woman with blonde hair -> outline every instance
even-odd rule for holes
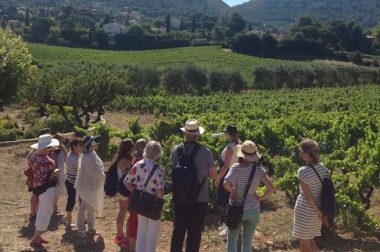
[[[300,252],[314,252],[318,251],[314,238],[321,235],[321,230],[323,214],[320,208],[321,204],[320,199],[322,191],[322,184],[319,177],[323,180],[329,176],[328,171],[324,165],[320,161],[318,155],[318,145],[314,140],[308,139],[304,139],[299,145],[299,150],[305,165],[298,170],[298,177],[300,185],[300,193],[295,204],[293,232],[293,237],[299,240],[300,248]]]
[[[135,189],[142,190],[163,199],[164,193],[164,168],[156,162],[162,156],[162,148],[159,142],[153,141],[147,142],[144,152],[144,159],[135,164],[130,171],[124,181],[124,183],[129,190],[132,191]],[[137,242],[136,243],[136,252],[155,252],[160,228],[160,220],[153,220],[138,214]]]

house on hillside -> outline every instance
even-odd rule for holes
[[[106,23],[108,24],[104,24],[103,27],[104,32],[108,34],[110,36],[114,36],[123,33],[124,29],[125,31],[125,26],[120,24],[114,23]]]
[[[11,29],[12,30],[14,30],[22,27],[22,24],[20,20],[9,20],[7,23],[7,27]]]

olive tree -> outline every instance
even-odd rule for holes
[[[80,63],[69,66],[56,66],[52,68],[44,70],[36,82],[25,87],[22,91],[22,95],[26,100],[35,105],[48,105],[56,107],[69,126],[74,130],[76,125],[81,128],[87,128],[89,123],[91,113],[97,113],[97,122],[105,112],[104,106],[111,102],[118,94],[124,94],[123,83],[126,74],[119,68],[103,64],[101,65],[86,63]]]

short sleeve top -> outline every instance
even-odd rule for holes
[[[231,158],[230,163],[228,167],[229,168],[233,165],[238,162],[238,158],[236,149],[237,145],[233,142],[229,142],[224,149],[221,154],[221,160],[222,160],[224,164],[225,162],[227,150],[228,146],[229,147],[233,150],[233,154]]]
[[[224,179],[232,183],[233,187],[237,189],[239,197],[239,200],[230,202],[234,205],[239,205],[243,204],[244,195],[252,169],[252,166],[243,166],[238,163],[232,166]],[[244,210],[246,211],[260,209],[260,202],[256,199],[255,194],[263,176],[265,175],[265,171],[258,165],[255,165],[254,169],[256,169],[255,173],[249,188],[246,199],[244,203]]]
[[[55,162],[52,158],[45,154],[44,155],[38,154],[34,154],[31,161],[31,166],[33,173],[33,187],[35,188],[42,185],[46,180],[54,171],[56,167]]]
[[[143,190],[149,193],[153,194],[159,189],[164,189],[164,172],[162,167],[156,162],[152,160],[144,159],[135,164],[131,169],[126,177],[124,181],[132,184],[135,188],[139,190]],[[152,170],[155,165],[158,165],[158,167],[149,181],[145,189],[144,186]]]
[[[315,172],[311,166],[302,166],[298,171],[298,176],[299,180],[303,181],[309,188],[311,192],[314,199],[319,206],[320,204],[320,200],[322,189],[322,183]],[[322,164],[320,163],[321,164],[314,165],[315,170],[317,171],[322,180],[325,178],[329,176],[327,168]],[[302,190],[302,187],[300,187],[300,193],[301,197],[305,198],[304,193]]]

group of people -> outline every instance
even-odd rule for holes
[[[238,129],[233,125],[227,125],[223,134],[228,143],[221,154],[221,167],[218,173],[212,152],[198,142],[205,130],[196,119],[190,119],[181,130],[184,134],[184,141],[173,148],[171,156],[174,209],[173,230],[170,247],[170,252],[181,252],[185,244],[187,252],[199,252],[209,199],[209,179],[213,180],[218,190],[217,204],[223,209],[228,205],[243,206],[243,215],[239,226],[234,229],[221,225],[220,234],[227,234],[227,252],[235,252],[238,248],[238,237],[242,228],[242,252],[252,251],[252,240],[260,218],[260,202],[268,198],[275,190],[269,177],[260,165],[261,156],[255,143],[248,140],[243,143],[239,138]],[[31,247],[43,247],[48,242],[40,235],[47,230],[53,212],[57,210],[57,198],[67,192],[66,217],[67,228],[77,228],[79,237],[96,234],[94,214],[103,212],[106,175],[102,161],[96,153],[100,138],[87,136],[83,139],[75,137],[70,140],[70,150],[67,154],[64,145],[65,139],[63,135],[42,134],[37,144],[31,146],[33,150],[28,157],[30,173],[28,179],[29,188],[32,192],[30,218],[35,221],[35,232],[30,242]],[[318,251],[313,237],[320,236],[322,221],[322,213],[320,209],[320,197],[322,189],[318,176],[323,177],[329,176],[327,170],[318,159],[318,145],[314,140],[304,139],[299,146],[305,165],[299,169],[300,193],[295,206],[293,237],[300,240],[300,251]],[[164,198],[165,170],[159,162],[163,150],[159,142],[140,139],[135,143],[130,139],[125,139],[121,143],[117,154],[112,165],[107,173],[114,169],[118,181],[131,193],[135,190],[141,190],[160,198]],[[124,225],[131,197],[120,193],[116,193],[119,209],[116,221],[116,235],[114,240],[120,247],[139,252],[156,252],[161,220],[155,220],[134,212],[130,211],[125,232]],[[72,212],[78,198],[79,202],[76,225],[73,224]],[[179,196],[185,192],[188,184],[192,187],[191,195],[185,200]],[[263,194],[257,195],[257,189],[262,184],[266,186]],[[186,179],[193,176],[195,182],[187,183]],[[63,173],[65,165],[67,172]]]

